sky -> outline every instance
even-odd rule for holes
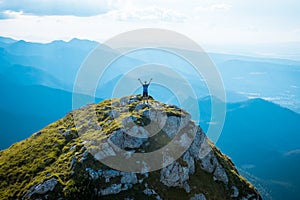
[[[200,43],[212,47],[217,46],[229,49],[232,45],[236,48],[241,45],[269,44],[281,44],[300,42],[300,0],[254,0],[250,1],[234,0],[133,0],[22,0],[0,0],[0,35],[29,41],[44,42],[49,42],[53,40],[69,40],[75,37],[83,39],[95,40],[101,42],[106,40],[120,33],[131,30],[142,28],[161,28],[173,30],[183,34]]]

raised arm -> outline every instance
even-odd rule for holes
[[[151,78],[148,84],[150,84],[152,80],[152,78]]]
[[[143,85],[143,84],[140,78],[138,78],[139,82]]]

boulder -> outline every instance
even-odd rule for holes
[[[52,178],[42,183],[35,185],[34,186],[30,188],[29,192],[24,195],[23,198],[23,199],[30,198],[32,195],[37,194],[41,195],[46,193],[50,191],[53,191],[58,182],[57,181],[55,178]]]

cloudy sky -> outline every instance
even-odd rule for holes
[[[164,28],[174,30],[186,35],[199,43],[215,45],[234,45],[249,44],[272,43],[282,43],[300,41],[300,0],[254,0],[250,1],[236,0],[146,0],[54,0],[0,0],[0,35],[5,36],[32,41],[46,42],[59,39],[68,40],[75,37],[80,38],[96,40],[100,42],[120,33],[129,30],[140,28]]]

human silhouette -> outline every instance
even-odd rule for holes
[[[146,82],[148,81],[144,81],[144,83],[142,82],[140,78],[138,79],[141,84],[142,84],[143,88],[143,99],[145,103],[148,103],[148,96],[149,98],[148,93],[148,88],[152,80],[152,78],[150,79],[148,83]]]

